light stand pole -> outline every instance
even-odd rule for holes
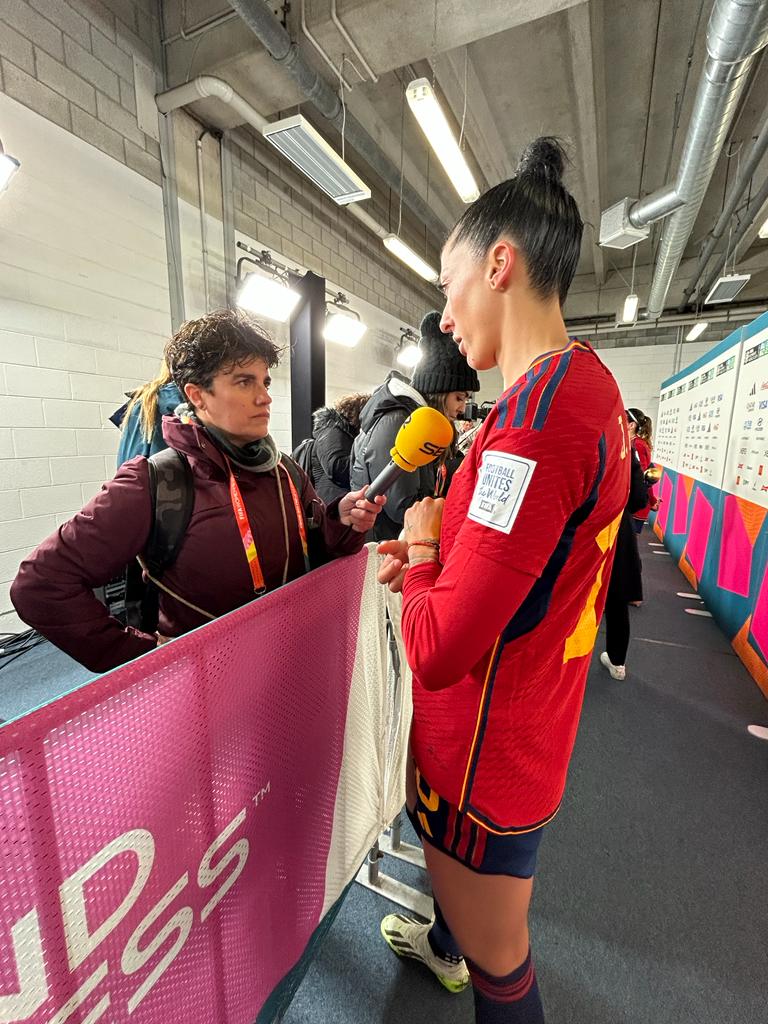
[[[289,274],[291,287],[301,294],[301,301],[290,320],[291,398],[291,433],[293,450],[304,439],[312,436],[312,413],[325,405],[325,341],[323,335],[325,320],[325,279],[308,271],[303,277]]]

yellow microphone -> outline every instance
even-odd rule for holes
[[[454,438],[453,426],[443,414],[430,407],[418,407],[408,418],[399,429],[394,446],[390,451],[391,461],[370,485],[365,497],[368,501],[386,492],[403,473],[410,473],[440,457]]]

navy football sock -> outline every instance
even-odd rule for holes
[[[435,955],[449,962],[458,962],[462,957],[462,953],[451,932],[436,900],[434,902],[435,919],[427,936],[431,948]]]
[[[544,1024],[544,1015],[537,982],[529,951],[526,961],[508,975],[499,977],[489,974],[467,959],[474,992],[476,1024]]]

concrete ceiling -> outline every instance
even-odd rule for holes
[[[595,244],[601,210],[619,200],[652,192],[674,177],[705,56],[705,33],[713,0],[468,0],[387,0],[336,0],[336,14],[379,80],[362,82],[347,62],[344,73],[352,88],[345,95],[348,108],[398,168],[402,159],[405,176],[448,230],[463,209],[442,169],[428,153],[426,143],[403,99],[404,86],[414,74],[434,79],[457,125],[462,121],[466,87],[465,147],[481,185],[491,185],[512,173],[525,144],[540,134],[555,134],[569,141],[573,161],[568,180],[587,226],[578,274],[565,311],[570,317],[614,313],[628,291],[635,259],[635,283],[642,299],[652,276],[653,254],[659,231],[635,250],[603,250]],[[169,79],[172,86],[202,73],[223,77],[266,117],[303,110],[323,131],[323,119],[312,115],[296,86],[236,16],[199,33],[197,27],[227,12],[221,0],[164,0]],[[701,244],[719,215],[726,186],[761,126],[768,107],[768,57],[757,61],[667,301],[675,307],[694,268]],[[337,89],[338,80],[302,29],[302,7],[307,28],[333,64],[350,57],[366,76],[360,60],[331,19],[331,0],[293,0],[287,17],[277,0],[271,5],[314,68]],[[749,232],[743,259],[755,276],[739,298],[761,301],[768,296],[768,244],[756,237],[758,224]],[[221,128],[232,127],[231,113],[215,99],[195,105],[196,114]],[[767,159],[754,175],[755,191],[768,173]],[[326,123],[324,132],[332,143],[339,137]]]

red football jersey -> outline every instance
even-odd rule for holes
[[[636,436],[633,441],[633,446],[638,456],[643,473],[649,468],[652,458],[651,448],[645,439]],[[649,491],[649,501],[644,508],[634,513],[634,518],[647,521],[651,510],[651,502],[653,495]]]
[[[500,834],[527,831],[549,820],[559,807],[578,724],[586,677],[609,580],[615,537],[628,496],[630,448],[623,406],[616,382],[588,344],[578,342],[542,357],[498,400],[453,480],[444,509],[441,539],[441,563],[423,563],[408,570],[404,584],[403,635],[414,677],[412,745],[417,764],[430,787],[481,824]]]

